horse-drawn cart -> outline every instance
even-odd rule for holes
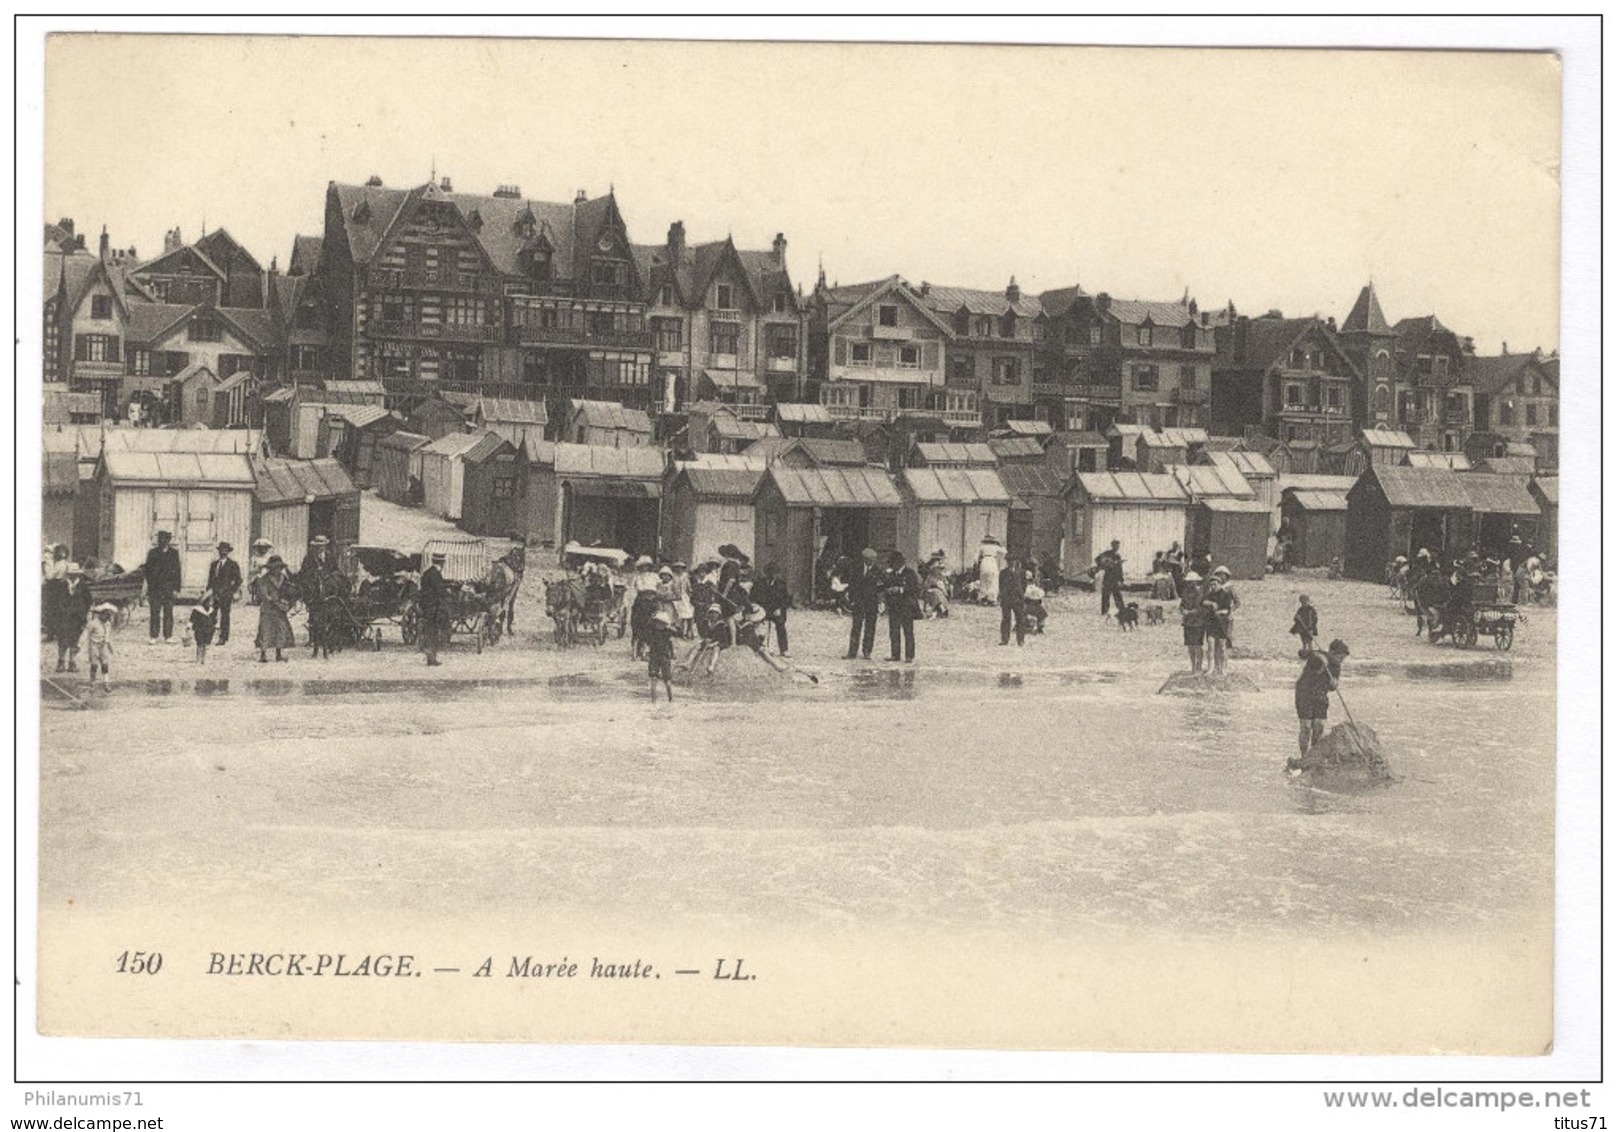
[[[568,573],[565,578],[545,582],[546,612],[554,624],[554,638],[559,647],[569,647],[581,643],[604,645],[609,638],[612,627],[617,626],[622,636],[624,583],[616,576],[631,557],[624,550],[567,543],[561,553],[561,563]]]
[[[483,539],[471,540],[429,540],[421,551],[420,562],[429,563],[434,554],[444,554],[443,576],[449,585],[445,610],[445,644],[450,644],[455,636],[471,636],[480,654],[486,645],[493,645],[509,629],[515,600],[525,567],[525,554],[519,546],[496,558],[490,558],[490,549]]]
[[[1470,610],[1468,619],[1457,623],[1452,630],[1454,644],[1459,647],[1475,647],[1480,636],[1492,637],[1495,649],[1506,650],[1511,648],[1517,623],[1520,618],[1518,610],[1513,604],[1493,602],[1475,605]]]

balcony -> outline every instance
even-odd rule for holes
[[[654,336],[651,330],[631,331],[599,331],[528,324],[513,328],[516,341],[526,345],[549,345],[582,348],[605,348],[647,350],[652,349]]]
[[[772,406],[761,404],[748,404],[736,403],[728,406],[738,420],[760,422],[768,420]]]
[[[936,411],[935,415],[952,427],[969,428],[980,428],[982,423],[981,413],[974,410],[945,410]]]
[[[1448,407],[1443,410],[1443,423],[1450,426],[1464,426],[1471,423],[1472,415],[1468,409]]]
[[[1122,389],[1120,384],[1081,383],[1065,387],[1066,396],[1095,403],[1117,405],[1121,403]]]
[[[795,356],[772,356],[767,359],[766,366],[767,372],[772,373],[795,374],[797,370],[797,362]]]
[[[1197,405],[1207,403],[1210,399],[1210,392],[1204,389],[1179,387],[1171,391],[1172,400],[1176,403],[1184,405]]]
[[[495,342],[499,336],[499,327],[492,325],[455,324],[408,322],[376,322],[369,327],[371,337],[415,338],[463,342]]]
[[[1073,395],[1074,386],[1056,382],[1033,382],[1031,386],[1032,395],[1036,397],[1063,398]]]
[[[887,424],[895,415],[897,411],[873,407],[828,404],[825,407],[829,416],[834,420],[869,421]]]

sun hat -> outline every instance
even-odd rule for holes
[[[1187,571],[1183,576],[1183,580],[1187,582],[1199,582],[1203,580],[1199,574],[1194,571]]]
[[[872,548],[867,547],[862,552],[861,557],[867,560],[873,561],[877,559],[878,555],[876,551]]]
[[[439,552],[433,552],[431,555],[431,561],[435,563],[447,562],[447,557],[446,552]]]
[[[315,546],[322,546],[329,545],[329,539],[323,535],[315,535],[310,541],[310,545]]]
[[[636,559],[635,564],[636,568],[648,567],[653,565],[652,559],[648,556],[642,555]]]
[[[1230,576],[1230,572],[1227,567],[1220,565],[1212,571],[1213,576],[1227,578]]]
[[[111,613],[115,614],[118,608],[110,602],[103,602],[96,605],[92,608],[92,613]]]

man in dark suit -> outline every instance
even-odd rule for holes
[[[852,620],[846,659],[855,659],[862,655],[864,659],[870,659],[873,646],[882,587],[886,574],[878,565],[878,555],[874,549],[866,548],[850,572],[848,596],[852,612]]]
[[[231,629],[231,607],[242,586],[242,574],[239,564],[230,556],[234,549],[229,542],[220,542],[217,547],[218,557],[210,564],[206,590],[213,597],[217,612],[218,642],[221,646],[228,643]]]
[[[1020,560],[1011,559],[1000,573],[998,598],[1001,609],[1000,645],[1008,645],[1013,628],[1019,645],[1024,645],[1026,628],[1024,616],[1027,572]]]
[[[177,549],[171,544],[172,536],[169,531],[157,531],[157,545],[149,551],[144,564],[144,576],[149,607],[149,644],[157,643],[160,627],[164,643],[173,641],[173,603],[181,585],[181,563]]]
[[[437,652],[445,645],[445,622],[447,614],[447,583],[442,574],[442,568],[447,556],[440,552],[432,554],[430,566],[421,573],[417,603],[420,619],[419,627],[421,647],[426,654],[427,666],[438,666],[442,663],[437,658]]]
[[[1100,574],[1100,582],[1102,598],[1101,609],[1102,616],[1107,616],[1111,605],[1115,604],[1119,610],[1123,608],[1124,602],[1122,589],[1124,560],[1120,553],[1120,541],[1113,540],[1108,550],[1102,552],[1095,560],[1096,573]]]

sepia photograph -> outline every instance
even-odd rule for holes
[[[19,178],[41,174],[43,215],[21,214],[19,245],[18,460],[39,454],[41,511],[18,510],[19,559],[40,547],[37,657],[19,633],[20,698],[37,701],[38,735],[18,748],[20,831],[37,830],[37,872],[15,894],[37,934],[17,1027],[53,1039],[761,1047],[1425,1058],[1434,1080],[1445,1057],[1510,1059],[1522,1076],[1557,1049],[1558,772],[1597,781],[1598,724],[1573,744],[1558,725],[1558,649],[1599,620],[1563,598],[1597,586],[1591,545],[1563,569],[1560,479],[1600,457],[1561,443],[1561,419],[1598,413],[1599,344],[1563,345],[1563,55],[1536,39],[1507,50],[1110,44],[1104,21],[1079,43],[793,41],[492,35],[211,34],[203,23],[139,33],[44,29],[40,153],[18,150]],[[171,1077],[264,1079],[265,1069],[217,1060]],[[1597,897],[1586,827],[1572,901]],[[1597,480],[1566,528],[1598,528]]]

